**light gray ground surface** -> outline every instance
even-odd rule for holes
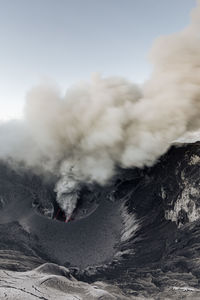
[[[78,281],[74,278],[66,268],[53,264],[47,263],[31,271],[21,272],[17,272],[1,270],[0,273],[0,299],[11,300],[33,300],[37,299],[46,300],[53,300],[57,299],[62,300],[93,300],[97,299],[106,300],[123,300],[134,299],[129,297],[125,297],[118,288],[101,282],[97,282],[90,285],[86,283]]]

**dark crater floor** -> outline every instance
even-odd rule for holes
[[[80,195],[79,204],[70,223],[64,223],[65,219],[55,202],[54,185],[27,171],[17,170],[10,167],[2,162],[0,166],[0,268],[22,271],[29,270],[45,262],[52,262],[66,266],[77,279],[91,283],[98,280],[111,283],[120,287],[126,294],[156,299],[200,299],[199,285],[200,273],[200,143],[173,146],[152,168],[118,170],[118,174],[112,180],[107,187],[83,187]],[[191,298],[187,298],[189,290]]]

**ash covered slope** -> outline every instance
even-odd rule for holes
[[[122,170],[112,194],[116,200],[124,197],[129,217],[133,214],[137,218],[136,223],[138,224],[136,231],[129,236],[126,241],[122,242],[120,246],[121,256],[121,260],[112,262],[108,268],[98,270],[95,275],[90,275],[90,272],[85,272],[82,278],[89,280],[105,280],[116,284],[125,291],[131,295],[151,297],[154,299],[186,299],[199,299],[200,295],[199,285],[200,271],[200,208],[200,142],[194,144],[180,145],[177,147],[172,147],[168,153],[162,157],[154,167],[141,170]]]
[[[49,300],[53,300],[57,299],[62,300],[96,300],[100,299],[105,300],[126,300],[130,299],[122,294],[119,288],[105,283],[97,282],[93,284],[89,284],[77,281],[70,273],[68,269],[54,264],[49,264],[47,263],[31,271],[23,272],[0,271],[1,284],[0,289],[0,299],[19,300],[32,300],[36,299]]]
[[[200,257],[199,251],[200,247],[200,202],[199,198],[200,190],[200,142],[172,147],[168,153],[162,157],[154,167],[142,169],[128,169],[120,170],[109,186],[102,188],[94,185],[93,190],[94,196],[98,197],[100,204],[92,214],[83,219],[68,223],[50,220],[54,214],[54,194],[52,190],[53,185],[45,183],[35,175],[16,173],[4,165],[1,166],[1,214],[0,237],[1,269],[12,270],[6,278],[6,273],[0,273],[4,281],[11,281],[5,291],[2,284],[1,291],[7,293],[7,299],[18,299],[13,296],[23,292],[17,290],[22,281],[27,277],[40,292],[44,292],[40,284],[41,278],[45,277],[43,270],[38,276],[38,269],[31,272],[17,273],[23,271],[31,270],[45,262],[56,263],[67,266],[69,270],[55,278],[54,273],[59,267],[47,268],[50,280],[56,281],[54,292],[46,285],[46,298],[50,300],[56,289],[61,294],[71,299],[73,293],[80,299],[90,299],[88,293],[94,292],[94,286],[105,292],[104,297],[119,297],[114,299],[123,299],[123,295],[115,288],[119,288],[129,297],[156,299],[199,299]],[[42,212],[48,211],[49,219],[39,214],[32,206],[33,202],[38,204]],[[33,289],[29,284],[23,287],[27,293],[27,297],[32,297]],[[78,280],[74,284],[71,275]],[[92,295],[91,299],[96,299],[97,295]],[[75,291],[69,290],[72,284]],[[10,275],[17,278],[11,280]],[[96,285],[96,281],[102,282]],[[80,239],[81,234],[84,238]]]

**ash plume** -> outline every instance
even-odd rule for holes
[[[163,154],[167,151],[173,141],[189,131],[199,129],[200,123],[200,1],[197,1],[197,6],[192,15],[191,24],[181,32],[168,36],[161,37],[154,43],[150,55],[150,59],[154,67],[151,77],[141,88],[125,79],[116,77],[108,78],[103,78],[98,75],[94,76],[89,83],[83,82],[69,89],[63,98],[56,86],[42,85],[34,88],[28,93],[25,109],[24,120],[16,124],[10,123],[2,124],[0,128],[0,136],[1,142],[0,159],[11,158],[15,161],[19,162],[23,161],[27,166],[57,175],[58,181],[55,188],[58,202],[68,218],[74,210],[82,181],[89,184],[95,182],[103,185],[113,176],[116,166],[127,167],[139,167],[150,166]]]

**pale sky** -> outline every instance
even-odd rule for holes
[[[89,79],[92,73],[99,72],[104,76],[117,75],[125,77],[133,81],[140,83],[147,79],[151,71],[151,67],[147,59],[148,53],[155,38],[164,34],[169,34],[180,30],[188,24],[191,9],[195,6],[195,0],[0,0],[0,120],[22,116],[27,91],[33,86],[48,78],[55,81],[60,85],[63,92],[72,84],[82,79]]]

